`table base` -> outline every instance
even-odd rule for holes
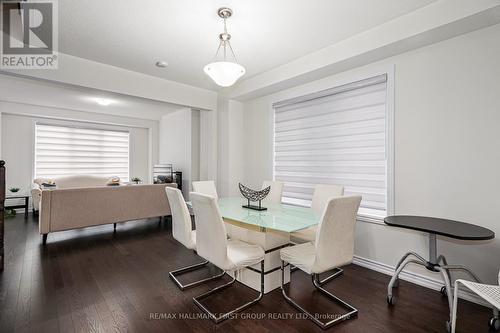
[[[453,295],[451,281],[450,271],[455,270],[459,270],[467,273],[474,281],[481,283],[480,279],[469,269],[465,266],[461,265],[449,265],[446,259],[443,255],[437,255],[437,243],[435,234],[429,234],[429,260],[424,259],[422,256],[414,252],[408,252],[402,257],[396,266],[395,273],[392,277],[388,285],[387,301],[389,305],[395,305],[395,297],[393,294],[393,288],[398,286],[398,279],[401,272],[407,265],[411,263],[423,266],[430,271],[440,273],[445,283],[440,292],[447,296],[449,308],[449,316],[450,320],[446,323],[449,330],[452,317]]]
[[[280,269],[281,265],[280,252],[281,248],[289,246],[290,242],[289,233],[262,232],[251,230],[226,223],[226,228],[230,238],[261,246],[265,250],[264,269],[265,274],[264,279],[264,294],[281,287],[281,274]],[[230,274],[232,277],[236,276],[236,280],[257,291],[260,291],[260,264],[255,265]],[[290,270],[288,266],[285,270],[285,283],[290,282]]]

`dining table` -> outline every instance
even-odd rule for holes
[[[292,245],[290,241],[290,233],[318,225],[321,218],[312,208],[281,203],[276,203],[263,201],[262,204],[267,210],[259,211],[242,207],[247,203],[246,199],[239,197],[223,197],[218,199],[218,204],[221,215],[225,223],[229,238],[234,239],[261,246],[265,250],[264,271],[264,292],[267,293],[281,286],[280,264],[280,249]],[[236,280],[258,291],[260,290],[260,265],[258,264],[243,269],[236,273]],[[285,283],[289,283],[290,271],[286,266],[285,277]],[[188,208],[192,204],[188,202]]]

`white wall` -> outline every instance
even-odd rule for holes
[[[172,163],[175,171],[181,171],[183,174],[183,194],[185,198],[188,198],[189,193],[192,189],[192,181],[201,180],[215,180],[215,176],[217,171],[217,148],[215,144],[217,136],[216,130],[217,126],[217,111],[193,110],[190,108],[184,108],[177,111],[163,116],[160,121],[159,152],[159,159],[160,163]]]
[[[245,132],[240,129],[240,126],[230,126],[228,129],[228,154],[230,155],[228,168],[229,172],[228,177],[229,181],[228,186],[228,195],[233,196],[239,196],[240,194],[238,183],[244,181],[244,172],[245,138]],[[230,100],[228,106],[228,115],[230,124],[241,124],[245,129],[244,118],[244,111],[243,104],[237,101]],[[254,135],[259,133],[251,131],[248,135],[247,139],[251,141]],[[255,188],[260,189],[260,185]]]
[[[100,115],[94,113],[91,118],[94,123],[76,121],[76,119],[85,120],[81,118],[79,112],[59,109],[55,110],[50,108],[0,102],[1,122],[1,159],[6,161],[6,187],[20,187],[24,192],[31,189],[34,171],[34,125],[36,121],[55,124],[79,124],[83,126],[125,130],[130,131],[130,177],[138,177],[147,182],[150,177],[150,133],[152,127],[157,134],[157,121],[149,121],[145,123],[141,120],[121,117]],[[157,161],[157,152],[153,158]],[[142,127],[148,124],[151,128]],[[54,110],[59,116],[55,117]]]
[[[218,133],[218,179],[217,188],[219,196],[234,196],[239,195],[238,182],[242,182],[244,177],[243,168],[243,156],[245,153],[244,145],[245,147],[243,125],[243,104],[237,101],[220,99],[218,106],[218,127],[221,129]]]
[[[247,100],[271,94],[292,87],[368,64],[392,56],[432,44],[479,29],[500,23],[500,6],[498,0],[439,0],[367,30],[286,63],[270,70],[262,72],[247,78],[230,89],[229,98],[240,100]]]
[[[201,114],[202,111],[196,110],[192,110],[191,115],[191,181],[196,181],[200,180],[200,146]]]
[[[217,116],[218,112],[216,110],[212,111],[200,111],[200,180],[212,180],[217,181],[217,142],[218,138],[217,127]]]
[[[169,163],[173,164],[174,171],[181,171],[183,174],[183,193],[185,198],[187,198],[190,190],[191,178],[191,147],[192,133],[191,129],[192,125],[192,110],[189,108],[184,108],[169,114],[162,117],[160,121],[159,150],[159,163]]]
[[[499,214],[497,208],[500,198],[500,178],[499,174],[500,156],[500,110],[500,42],[500,24],[396,56],[359,68],[256,99],[245,102],[243,120],[235,119],[223,128],[244,133],[243,156],[229,154],[227,158],[242,159],[242,163],[231,161],[223,163],[237,167],[236,173],[243,172],[245,182],[252,186],[260,186],[261,182],[272,177],[272,103],[281,100],[336,86],[340,83],[370,75],[385,68],[395,68],[395,213],[427,215],[456,219],[484,226],[500,234]],[[358,222],[355,254],[388,265],[395,265],[400,257],[408,250],[415,250],[427,257],[427,237],[422,233],[397,229],[378,224]],[[467,242],[438,238],[438,251],[446,255],[451,262],[469,265],[486,282],[495,282],[500,264],[500,242],[498,238],[483,242]],[[435,274],[411,267],[422,274],[437,278]]]

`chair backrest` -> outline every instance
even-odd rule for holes
[[[315,188],[312,199],[312,203],[311,207],[317,214],[322,215],[330,199],[339,197],[343,196],[344,192],[344,187],[340,185],[332,185],[318,184]]]
[[[321,221],[317,229],[315,242],[316,252],[315,261],[313,267],[313,273],[320,273],[349,263],[353,260],[354,244],[354,236],[357,213],[361,202],[361,196],[349,196],[345,197],[334,198],[330,200],[325,210]]]
[[[201,193],[204,194],[215,197],[218,200],[218,196],[215,184],[216,183],[212,180],[208,181],[196,181],[192,183],[193,187],[193,192]]]
[[[195,216],[196,226],[196,246],[198,255],[209,261],[220,268],[224,270],[227,262],[227,235],[224,223],[218,207],[216,198],[201,193],[191,192],[190,196]]]
[[[280,203],[282,202],[282,197],[283,183],[278,181],[264,181],[262,187],[262,189],[267,188],[269,185],[271,188],[269,193],[264,200],[265,202]]]
[[[166,187],[165,189],[171,210],[172,218],[172,231],[173,237],[187,248],[190,249],[195,249],[196,245],[193,241],[191,234],[192,234],[192,224],[190,214],[181,192],[179,189],[171,187]]]

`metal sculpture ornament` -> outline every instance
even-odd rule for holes
[[[268,209],[266,207],[262,207],[261,202],[269,193],[271,188],[271,186],[269,186],[259,191],[256,191],[249,188],[240,183],[239,184],[239,188],[242,195],[247,199],[248,203],[247,205],[242,205],[243,208],[254,209],[252,210],[263,211]],[[258,206],[256,205],[251,205],[251,201],[254,202],[258,201]]]

